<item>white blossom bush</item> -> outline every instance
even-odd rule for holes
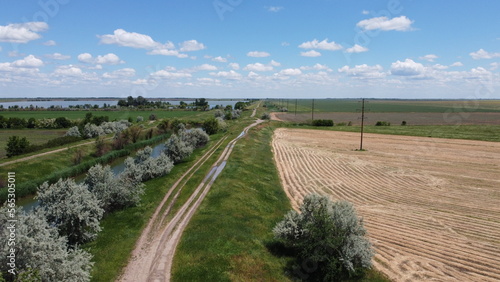
[[[174,134],[166,141],[165,145],[166,147],[164,153],[176,164],[180,162],[186,158],[190,156],[190,155],[193,151],[193,147],[187,144],[180,138],[176,135]]]
[[[215,109],[214,116],[216,118],[224,118],[225,114],[224,111],[223,111],[219,109],[217,109],[216,111]]]
[[[15,264],[18,278],[31,273],[34,279],[29,281],[65,281],[69,282],[78,281],[90,281],[90,273],[92,268],[91,255],[85,251],[78,248],[68,248],[67,243],[67,238],[63,236],[59,236],[57,228],[49,224],[41,212],[34,212],[26,213],[20,208],[16,210],[16,239],[15,243],[16,255],[16,259]],[[8,245],[9,231],[7,228],[8,224],[7,209],[4,207],[0,209],[0,249],[2,254],[0,257],[0,272],[5,273],[10,269],[7,255],[11,246]],[[7,275],[7,279],[16,277]],[[19,281],[28,281],[20,279]]]
[[[144,185],[130,180],[121,175],[115,176],[109,165],[103,167],[101,164],[97,164],[89,169],[85,178],[84,182],[87,186],[90,192],[95,195],[95,197],[99,199],[101,208],[107,213],[127,207],[136,205],[140,202],[140,198],[144,191]]]
[[[307,269],[301,269],[303,276],[310,280],[335,281],[362,274],[364,270],[370,268],[373,251],[371,244],[365,236],[366,232],[362,219],[358,217],[352,204],[345,201],[332,202],[325,196],[312,194],[305,197],[299,213],[293,210],[286,214],[283,220],[276,225],[273,230],[276,239],[282,241],[284,245],[295,250],[299,269],[306,262],[317,266],[312,272]]]
[[[94,138],[99,136],[108,134],[113,133],[121,132],[127,129],[131,124],[131,123],[125,120],[119,120],[121,121],[107,122],[103,122],[100,126],[94,125],[96,124],[87,123],[84,127],[83,132],[83,136],[86,138]]]
[[[242,112],[240,109],[235,109],[237,110],[232,110],[232,119],[236,119],[240,117]]]
[[[35,127],[38,128],[43,128],[48,129],[55,128],[57,127],[55,123],[56,118],[46,118],[42,119],[37,119]]]
[[[141,122],[145,119],[141,116],[137,116],[136,120],[137,122]]]
[[[103,129],[99,126],[98,126],[94,124],[88,123],[84,126],[83,131],[83,136],[86,138],[92,138],[97,137],[101,135],[104,135],[104,133]]]
[[[223,132],[227,131],[228,127],[227,123],[226,123],[222,117],[217,117],[216,120],[218,124],[218,129]]]
[[[125,161],[125,169],[122,174],[128,179],[134,183],[139,183],[145,181],[168,174],[172,169],[174,164],[172,160],[166,155],[162,152],[159,157],[153,158],[152,155],[152,148],[148,146],[143,149],[144,150],[139,150],[134,158],[128,157]]]
[[[199,128],[194,129],[181,131],[179,135],[181,140],[188,145],[194,148],[199,148],[204,146],[209,142],[210,138],[209,136],[203,129]]]
[[[121,121],[104,122],[99,126],[104,130],[104,134],[107,134],[120,132],[127,129],[130,125],[130,124],[128,121],[124,120],[119,120]]]
[[[77,137],[81,137],[81,134],[78,127],[76,126],[69,128],[67,132],[66,132],[64,136],[70,136]]]
[[[93,240],[101,229],[99,224],[104,212],[98,199],[89,191],[87,186],[83,184],[78,184],[72,179],[59,180],[57,183],[50,185],[46,182],[39,186],[37,192],[37,197],[40,203],[38,208],[44,213],[49,224],[56,227],[59,231],[59,235],[66,236],[70,245],[81,244]]]

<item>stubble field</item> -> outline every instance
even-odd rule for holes
[[[375,251],[374,266],[395,281],[500,281],[500,173],[500,142],[491,142],[373,134],[366,134],[364,144],[367,151],[354,151],[359,145],[359,134],[354,133],[281,128],[276,130],[273,140],[273,152],[283,186],[295,209],[299,206],[305,195],[314,192],[330,195],[333,200],[343,199],[354,203],[358,212],[363,218]]]

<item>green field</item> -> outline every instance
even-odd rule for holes
[[[46,110],[34,111],[9,111],[5,110],[0,112],[0,116],[4,116],[5,118],[16,117],[28,119],[32,117],[36,119],[50,118],[65,117],[71,120],[84,119],[86,114],[90,112],[95,116],[109,116],[110,121],[113,120],[126,120],[130,117],[135,121],[138,116],[142,116],[146,121],[151,114],[155,114],[157,118],[161,119],[164,118],[186,118],[196,120],[202,120],[214,112],[205,112],[181,110],[170,111],[168,110],[121,110],[117,111],[95,110],[91,111],[79,110],[57,111]]]
[[[372,112],[411,112],[434,113],[442,113],[447,111],[460,112],[500,112],[500,100],[389,100],[365,99],[365,110]],[[362,106],[359,99],[315,99],[314,104],[314,110],[317,112],[359,112]],[[313,106],[312,99],[281,99],[279,100],[270,100],[267,101],[281,107],[287,107],[290,113],[295,112],[295,106],[297,101],[297,112],[310,112]]]
[[[5,148],[7,144],[9,137],[12,136],[26,137],[29,142],[36,145],[43,144],[52,139],[62,136],[66,133],[67,129],[49,129],[51,130],[43,129],[0,129],[0,159],[6,157],[6,152]]]

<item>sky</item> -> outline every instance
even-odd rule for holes
[[[387,98],[410,99],[500,99],[500,1],[481,0],[475,1],[353,0],[190,0],[132,1],[128,0],[86,1],[67,0],[13,1],[2,0],[0,4],[0,98],[13,97],[113,97],[142,96],[146,97],[267,98]]]

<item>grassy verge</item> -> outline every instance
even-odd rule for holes
[[[461,125],[457,126],[447,125],[432,125],[410,126],[376,126],[370,125],[364,127],[364,132],[369,133],[386,134],[412,136],[430,137],[441,138],[460,139],[486,141],[500,142],[500,125]],[[291,123],[283,123],[282,126],[285,127],[326,130],[356,132],[360,132],[360,126],[344,126],[322,127],[318,127],[298,125]]]
[[[235,280],[239,281],[258,280],[264,281],[287,280],[283,270],[287,259],[275,258],[266,247],[266,243],[272,239],[272,228],[290,208],[289,202],[280,184],[278,175],[273,163],[270,142],[273,130],[265,126],[257,130],[250,130],[249,134],[237,143],[226,167],[213,186],[185,231],[176,252],[173,268],[173,281],[195,281],[199,280],[222,281]]]

